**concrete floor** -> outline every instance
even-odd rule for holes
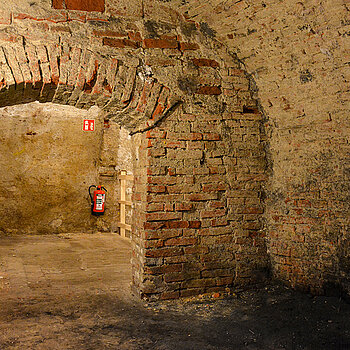
[[[130,293],[130,245],[128,241],[112,234],[75,234],[55,236],[19,236],[0,237],[0,350],[29,350],[33,349],[54,350],[72,349],[77,350],[123,349],[130,350],[180,350],[249,349],[254,350],[305,349],[350,349],[350,305],[336,297],[315,297],[295,292],[283,286],[273,285],[255,290],[237,292],[229,297],[218,299],[209,295],[183,300],[153,303],[146,303],[138,300]]]
[[[128,293],[131,280],[130,256],[131,252],[130,243],[127,239],[123,239],[119,235],[105,234],[69,234],[54,236],[12,236],[0,239],[0,292],[19,297],[36,297],[40,295],[56,295],[61,292],[74,294],[79,293],[88,293],[111,292],[121,295]]]

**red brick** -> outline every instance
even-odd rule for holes
[[[189,228],[192,229],[199,229],[201,226],[201,221],[189,221]]]
[[[203,86],[199,88],[198,88],[196,92],[197,94],[212,95],[220,95],[222,92],[220,87],[216,86]]]
[[[181,290],[180,293],[181,297],[185,297],[198,296],[200,294],[204,293],[205,289],[201,288],[195,288],[193,289],[189,289]]]
[[[207,141],[220,141],[222,139],[220,134],[216,133],[203,133],[203,139]]]
[[[226,206],[226,202],[224,201],[212,201],[209,203],[209,207],[215,209],[220,208],[224,208]]]
[[[128,35],[125,33],[123,33],[110,30],[94,30],[93,33],[94,36],[101,37],[125,37]]]
[[[163,300],[178,299],[180,296],[180,291],[169,291],[165,292],[162,292],[160,296],[161,299]]]
[[[157,212],[153,213],[147,213],[146,216],[146,220],[149,221],[157,221],[170,220],[174,220],[181,219],[182,215],[182,213],[172,212]]]
[[[152,230],[146,230],[145,233],[145,238],[148,239],[166,239],[174,237],[178,237],[182,235],[182,229],[172,229],[164,230],[163,228],[164,222],[162,222],[160,226],[155,228],[154,226]],[[159,222],[152,222],[150,223],[145,223],[144,226],[152,226],[149,224],[156,224]]]
[[[264,209],[261,207],[245,207],[241,209],[238,209],[237,213],[246,214],[260,214],[264,213]]]
[[[167,248],[151,249],[147,249],[145,253],[145,256],[148,257],[165,257],[182,255],[184,253],[183,252],[182,248],[178,247],[165,247]]]
[[[58,9],[64,9],[63,2],[65,0],[52,0],[52,4],[53,8]]]
[[[151,212],[159,211],[163,211],[164,207],[164,204],[162,203],[147,203],[146,207],[146,211]]]
[[[92,12],[93,11],[100,12],[104,12],[105,8],[105,0],[53,0],[53,8],[58,9],[77,10]]]
[[[170,283],[173,282],[183,281],[188,279],[199,278],[200,276],[200,274],[198,270],[196,271],[188,272],[182,271],[184,272],[179,272],[169,273],[164,276],[166,282]]]
[[[158,185],[160,186],[154,185],[150,185],[147,187],[147,191],[151,193],[164,193],[166,191],[166,187],[163,185]]]
[[[132,196],[132,200],[135,201],[141,201],[142,199],[142,194],[140,193],[133,193]]]
[[[219,286],[225,285],[229,285],[233,283],[233,276],[229,276],[227,277],[220,277],[216,279],[216,285]]]
[[[216,284],[216,279],[211,279],[207,278],[209,279],[193,279],[186,281],[185,280],[182,284],[184,288],[189,288],[202,287],[206,287],[215,286]]]
[[[138,42],[141,42],[142,40],[142,38],[140,32],[136,32],[130,31],[132,32],[128,32],[128,36],[130,40]]]
[[[164,278],[167,283],[182,281],[186,279],[186,275],[183,273],[179,272],[175,272],[173,273],[169,273],[165,274]]]
[[[184,141],[167,141],[165,146],[167,147],[165,148],[185,148],[186,146]]]
[[[200,59],[194,58],[192,61],[194,64],[195,65],[199,67],[211,67],[215,68],[219,67],[219,63],[217,61],[210,59]]]
[[[175,206],[175,210],[178,211],[190,211],[193,207],[194,206],[190,203],[176,203]]]
[[[166,241],[165,242],[165,246],[182,246],[193,245],[197,243],[197,238],[195,237],[180,237],[176,238],[172,238]]]
[[[145,48],[161,48],[163,49],[178,48],[178,44],[179,44],[176,40],[168,39],[144,39],[143,43]]]
[[[158,38],[162,39],[171,40],[181,40],[181,38],[179,36],[175,35],[162,35]]]
[[[146,132],[146,138],[153,139],[159,138],[163,139],[166,138],[167,133],[165,132],[167,131],[161,131],[154,129],[155,130],[150,130]]]
[[[223,191],[228,189],[228,185],[225,183],[219,183],[215,184],[204,184],[202,187],[203,192]]]
[[[245,71],[240,69],[230,68],[229,71],[229,75],[234,76],[246,77],[245,76]]]
[[[227,219],[223,218],[220,218],[216,219],[212,219],[211,222],[211,226],[215,227],[220,226],[226,226],[228,223]]]
[[[149,239],[145,241],[145,247],[146,249],[151,248],[159,248],[164,246],[164,241],[162,240],[151,240]]]
[[[178,183],[178,179],[173,177],[163,176],[148,176],[147,181],[149,184],[166,185],[170,185]]]
[[[168,170],[168,174],[171,176],[175,176],[176,174],[176,169],[170,168],[169,166]]]
[[[208,252],[208,247],[194,246],[183,247],[184,253],[185,255],[196,254],[204,254]]]
[[[213,199],[217,199],[217,194],[213,193],[191,193],[193,194],[186,195],[185,198],[186,200],[195,201],[205,201]]]
[[[103,45],[108,46],[119,48],[131,47],[132,48],[138,48],[139,46],[140,45],[136,42],[132,41],[128,39],[117,39],[105,37],[103,39]]]
[[[64,25],[54,25],[56,26],[51,26],[50,31],[51,29],[51,32],[65,33],[69,34],[71,33],[71,29],[68,26]]]
[[[226,210],[224,207],[223,209],[209,210],[202,210],[201,213],[201,217],[204,218],[220,217],[226,214]]]
[[[161,157],[165,155],[166,153],[166,152],[165,148],[155,148],[151,150],[148,150],[148,156],[153,157]]]
[[[174,211],[174,204],[172,203],[165,203],[164,208],[165,206],[165,211]]]
[[[184,228],[188,228],[189,226],[189,222],[187,221],[169,221],[165,223],[165,227],[163,228],[167,229]]]
[[[169,132],[168,135],[168,139],[172,140],[176,140],[195,141],[199,141],[203,139],[203,137],[202,133],[195,132],[181,133]]]
[[[192,43],[180,42],[180,49],[181,51],[190,50],[195,50],[199,49],[199,45],[195,43]]]
[[[145,266],[145,273],[154,274],[161,274],[173,272],[178,272],[182,271],[183,267],[183,265],[181,264],[169,264],[171,265],[152,266],[149,267]]]

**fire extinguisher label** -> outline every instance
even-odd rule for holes
[[[83,124],[83,131],[94,131],[95,129],[95,120],[89,119],[84,119]]]
[[[105,200],[105,195],[103,194],[97,194],[96,199],[96,210],[101,210],[103,209],[103,205]]]

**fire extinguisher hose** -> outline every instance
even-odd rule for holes
[[[91,192],[91,188],[96,188],[96,186],[95,185],[91,185],[90,187],[89,185],[89,189],[88,192],[89,190],[89,195],[91,200],[91,204],[93,204],[93,198]]]

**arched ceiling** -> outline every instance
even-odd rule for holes
[[[139,8],[139,2],[130,2],[130,6],[124,7],[119,2],[107,1],[104,13],[93,11],[67,11],[59,1],[53,3],[56,9],[51,8],[51,2],[43,0],[36,2],[20,1],[10,7],[6,4],[2,5],[3,20],[0,24],[0,39],[2,48],[0,52],[1,74],[0,106],[27,102],[35,100],[72,105],[79,108],[88,108],[95,104],[107,112],[110,118],[115,120],[130,130],[137,131],[154,125],[169,112],[181,103],[187,102],[188,109],[193,110],[193,105],[209,105],[211,110],[219,108],[224,104],[229,104],[226,99],[237,100],[240,87],[236,89],[233,97],[226,94],[224,80],[230,75],[228,69],[239,68],[239,62],[208,32],[203,30],[200,24],[188,21],[179,14],[160,2],[145,2],[143,7]],[[241,80],[245,78],[240,70]],[[195,104],[193,99],[200,100]],[[243,90],[247,90],[245,82]]]
[[[142,52],[142,44],[136,42],[130,33],[141,33],[142,38],[167,40],[180,37],[190,50],[185,50],[175,54],[170,44],[165,55],[163,48],[159,50],[159,57],[164,61],[162,65],[153,65],[153,78],[174,92],[177,87],[169,77],[189,69],[186,59],[196,45],[200,44],[201,55],[211,59],[220,55],[223,61],[230,55],[239,59],[242,66],[253,77],[251,88],[255,91],[266,114],[270,116],[273,124],[287,126],[294,123],[296,117],[305,124],[321,122],[331,114],[335,117],[344,110],[349,102],[348,90],[349,76],[349,34],[350,29],[349,10],[350,6],[348,0],[308,0],[300,1],[258,0],[237,0],[233,1],[209,0],[204,2],[199,0],[129,1],[100,0],[95,3],[104,3],[104,12],[68,11],[60,8],[64,7],[62,0],[40,0],[36,1],[22,0],[3,3],[0,7],[1,21],[0,40],[23,40],[16,35],[20,32],[28,41],[36,42],[42,40],[42,31],[46,31],[44,38],[50,40],[59,34],[60,40],[70,47],[88,46],[95,52],[94,39],[90,37],[93,30],[104,46],[109,45],[118,47],[123,54],[135,44],[139,55],[135,57],[135,50],[129,55],[131,60],[138,59],[146,64],[155,59],[148,55],[149,49]],[[108,29],[116,33],[122,29],[128,33],[126,37],[122,36],[102,37],[108,21]],[[223,44],[228,48],[219,53],[214,49]],[[101,88],[108,94],[108,85]],[[90,24],[83,29],[82,23]],[[131,66],[126,59],[124,64]],[[327,104],[323,103],[327,95]],[[59,9],[53,9],[52,5]]]

